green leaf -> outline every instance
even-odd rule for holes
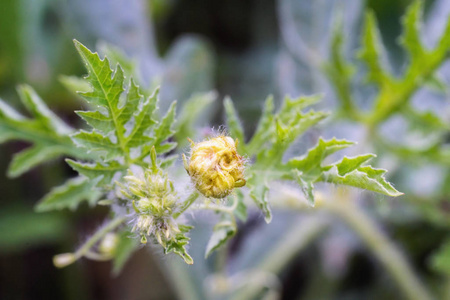
[[[245,144],[245,140],[244,131],[238,115],[236,110],[230,97],[226,97],[224,101],[224,105],[226,116],[227,122],[227,126],[230,136],[239,141],[238,146],[238,151],[240,152],[244,152],[243,147]]]
[[[80,174],[85,176],[91,180],[95,180],[101,176],[101,180],[97,183],[104,185],[108,185],[112,183],[112,179],[116,175],[117,171],[123,175],[126,171],[127,168],[118,162],[116,161],[108,161],[103,163],[99,162],[93,163],[83,163],[75,161],[70,159],[66,159],[66,162],[76,171]],[[119,179],[123,176],[118,176]]]
[[[329,170],[324,172],[321,179],[327,182],[351,186],[376,192],[389,196],[396,197],[404,194],[395,189],[384,177],[384,175],[387,171],[383,169],[376,169],[370,166],[362,166],[345,173],[339,171],[342,169],[351,169],[347,164],[357,165],[353,162],[349,162],[349,158],[346,162],[343,161],[332,166]],[[352,159],[358,161],[358,157]]]
[[[126,263],[134,252],[138,249],[139,243],[135,242],[137,241],[131,237],[131,233],[125,230],[119,233],[119,237],[117,246],[114,252],[113,265],[113,271],[112,271],[115,276],[119,275]]]
[[[174,127],[176,107],[176,101],[173,101],[168,111],[154,132],[155,140],[154,145],[155,143],[156,152],[161,155],[173,149],[176,145],[176,143],[168,143],[162,144],[164,142],[175,134]]]
[[[100,177],[96,179],[92,180],[82,177],[76,177],[76,178],[68,180],[62,185],[52,189],[35,207],[36,211],[41,212],[53,210],[58,210],[66,208],[75,209],[82,201],[87,200],[90,205],[94,205],[101,195],[101,194],[95,187],[101,179]]]
[[[206,258],[213,252],[225,244],[228,240],[234,236],[237,230],[235,223],[231,221],[231,220],[228,214],[223,214],[221,221],[214,226],[213,233],[209,240],[206,248],[205,257]]]
[[[8,169],[8,176],[12,178],[17,177],[43,162],[53,159],[64,154],[65,154],[65,149],[62,147],[53,146],[55,147],[48,147],[41,145],[35,145],[24,150],[15,155]]]
[[[401,43],[409,53],[411,62],[417,64],[421,62],[424,57],[425,51],[420,38],[420,20],[423,8],[423,1],[414,1],[409,7],[407,11],[402,19],[404,30],[403,34],[400,39]]]
[[[93,53],[79,42],[74,41],[76,47],[86,65],[88,71],[87,82],[93,87],[90,91],[81,94],[88,102],[96,107],[95,111],[76,112],[93,128],[90,132],[80,131],[72,136],[77,145],[84,147],[91,151],[99,152],[104,160],[123,159],[126,166],[133,161],[141,165],[143,157],[147,156],[151,147],[155,145],[159,154],[163,154],[163,151],[168,151],[168,146],[161,146],[162,142],[169,138],[174,133],[171,129],[175,115],[174,106],[170,109],[168,115],[159,123],[154,117],[157,105],[158,89],[146,99],[142,94],[141,89],[131,77],[125,85],[125,78],[122,68],[118,64],[115,70],[111,70],[110,64],[107,58],[101,59],[97,53]],[[133,153],[140,153],[137,158]]]
[[[366,22],[360,54],[360,58],[365,62],[368,68],[368,76],[371,81],[375,83],[379,91],[375,100],[375,104],[374,108],[370,114],[361,120],[365,122],[372,127],[385,120],[393,114],[397,112],[409,102],[415,92],[421,87],[423,83],[434,77],[435,72],[443,63],[447,57],[450,46],[450,18],[447,19],[447,23],[441,38],[436,45],[434,49],[428,50],[422,44],[420,37],[420,25],[423,6],[422,1],[417,0],[413,2],[408,9],[402,22],[403,26],[403,34],[400,41],[407,51],[409,55],[409,64],[405,70],[403,76],[395,77],[387,73],[384,66],[380,64],[380,55],[382,48],[376,24],[375,18],[373,13],[369,13],[366,17]]]
[[[308,202],[311,206],[314,206],[315,202],[314,194],[313,191],[314,187],[312,181],[307,181],[302,178],[302,172],[298,171],[299,170],[294,170],[294,175],[293,175],[300,187],[306,198]]]
[[[83,93],[87,92],[91,90],[91,87],[89,83],[84,79],[74,76],[69,76],[61,75],[59,76],[59,80],[64,86],[64,87],[73,93],[78,95],[80,92]]]
[[[5,142],[11,140],[24,140],[34,145],[30,148],[23,151],[15,156],[9,168],[8,175],[12,177],[17,177],[34,167],[40,164],[54,159],[64,155],[85,158],[89,157],[86,153],[78,150],[69,137],[72,129],[53,113],[48,108],[42,100],[30,86],[22,85],[17,89],[22,103],[29,112],[32,118],[25,117],[12,108],[4,102],[0,100],[0,142]]]
[[[217,95],[213,91],[208,93],[204,93],[196,94],[190,97],[184,104],[180,111],[176,124],[176,129],[175,138],[180,148],[182,148],[187,145],[187,138],[193,138],[197,136],[196,131],[197,130],[193,125],[199,125],[199,120],[204,119],[203,117],[210,108],[211,104],[213,104],[216,99]]]
[[[58,243],[64,240],[69,230],[69,220],[62,215],[53,213],[37,214],[29,207],[22,207],[15,204],[12,206],[3,206],[0,216],[0,253],[16,253],[20,251],[26,251],[35,245],[41,246],[48,244]]]
[[[245,203],[244,202],[244,196],[242,192],[238,190],[236,193],[237,201],[238,201],[236,209],[234,210],[234,214],[235,214],[237,218],[244,222],[247,220],[248,215],[247,211],[247,207]]]
[[[377,28],[377,24],[375,16],[373,12],[367,12],[365,19],[365,26],[363,32],[362,48],[359,52],[359,58],[365,62],[368,68],[368,74],[367,76],[369,81],[375,82],[381,85],[387,81],[388,76],[385,72],[384,67],[381,63],[381,54],[380,54],[383,50],[383,46],[381,42],[380,34]]]
[[[265,174],[261,172],[254,172],[249,175],[247,182],[247,186],[249,186],[250,192],[251,197],[259,208],[264,214],[266,223],[270,223],[272,219],[272,214],[270,206],[267,195],[269,188],[268,183],[271,179],[269,174]]]
[[[359,117],[360,115],[355,105],[355,101],[352,96],[351,80],[356,68],[351,64],[347,62],[343,54],[343,48],[344,38],[342,20],[340,19],[334,27],[332,38],[331,50],[329,62],[324,64],[324,69],[326,74],[332,83],[341,105],[340,113],[354,119]]]
[[[434,255],[432,256],[431,261],[431,267],[438,272],[448,275],[446,276],[450,276],[450,239],[447,239]]]
[[[450,130],[450,123],[446,123],[439,117],[434,113],[430,111],[426,111],[422,112],[416,110],[409,106],[405,106],[402,111],[403,115],[410,121],[410,126],[412,130],[414,130],[429,134],[440,132],[444,134]]]
[[[250,195],[256,204],[263,212],[265,216],[265,221],[269,223],[272,217],[270,205],[267,198],[267,194],[269,190],[270,183],[276,180],[289,179],[294,179],[291,171],[287,165],[282,162],[283,156],[291,144],[298,138],[308,129],[324,119],[329,114],[322,112],[316,112],[312,110],[306,113],[302,110],[318,102],[321,96],[306,96],[293,99],[289,97],[285,97],[284,102],[277,114],[273,114],[273,100],[271,96],[267,98],[263,114],[257,128],[255,134],[247,145],[242,148],[248,151],[243,153],[249,157],[256,156],[256,161],[248,170],[247,186],[250,188]],[[231,102],[227,105],[231,107]],[[227,109],[232,113],[232,109]]]
[[[81,130],[71,136],[75,144],[79,147],[86,148],[88,153],[96,153],[101,156],[106,160],[113,159],[119,157],[123,154],[121,146],[112,140],[116,137],[113,135],[106,136],[94,130],[89,132]]]
[[[320,138],[318,144],[314,147],[309,150],[306,154],[300,157],[293,158],[287,163],[289,167],[301,171],[303,180],[307,178],[313,181],[320,177],[323,170],[322,165],[323,160],[330,155],[338,151],[354,145],[354,143],[346,140],[337,140],[336,138],[326,141]]]
[[[183,225],[179,225],[179,228],[181,232],[176,235],[174,239],[169,241],[165,249],[165,254],[171,253],[172,252],[180,256],[186,263],[190,265],[193,264],[193,260],[191,256],[187,253],[186,247],[188,244],[190,239],[185,235],[194,227]]]
[[[273,128],[274,120],[274,103],[273,96],[269,95],[266,99],[263,112],[258,124],[257,128],[249,143],[247,144],[246,149],[249,156],[255,155],[266,144],[273,142],[275,135],[274,126]]]

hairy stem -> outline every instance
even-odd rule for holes
[[[175,219],[177,218],[189,208],[195,201],[199,196],[199,192],[195,191],[182,203],[181,209],[177,212],[173,214],[173,218]]]
[[[352,228],[362,239],[391,275],[408,299],[417,300],[428,300],[433,298],[419,279],[415,274],[412,268],[408,263],[397,247],[393,245],[372,220],[369,216],[364,213],[358,206],[349,201],[331,201],[326,204],[326,208],[338,216]]]
[[[77,259],[80,258],[90,251],[91,248],[102,238],[109,232],[113,230],[123,223],[124,222],[126,218],[124,217],[117,217],[109,222],[108,224],[99,230],[90,238],[84,243],[82,247],[77,250],[74,254]]]

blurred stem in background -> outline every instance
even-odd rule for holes
[[[354,232],[358,235],[369,251],[373,253],[391,276],[407,299],[420,300],[429,300],[434,299],[418,277],[413,269],[401,252],[379,228],[377,224],[359,207],[351,197],[351,194],[340,188],[335,194],[336,199],[328,199],[323,195],[317,195],[316,213],[301,219],[292,226],[290,230],[283,234],[283,238],[257,266],[253,272],[267,272],[271,274],[280,274],[293,259],[300,252],[316,239],[330,224],[329,214],[339,217]],[[253,283],[250,279],[245,288],[238,290],[232,300],[256,299],[262,292],[263,286]],[[301,205],[301,201],[297,201],[299,210],[304,211],[305,207]]]

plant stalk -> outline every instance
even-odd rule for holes
[[[323,207],[337,215],[355,231],[365,243],[384,266],[391,275],[408,299],[415,300],[431,300],[433,298],[416,275],[412,268],[394,244],[393,245],[372,220],[369,216],[364,213],[358,206],[353,204],[349,201],[330,201]]]
[[[284,237],[278,244],[260,263],[254,270],[268,273],[277,274],[284,269],[289,262],[302,250],[308,246],[318,235],[324,231],[324,230],[329,223],[321,216],[314,215],[303,218],[294,224],[289,231],[284,234]],[[261,292],[264,286],[258,285],[247,285],[246,287],[238,291],[232,299],[235,300],[248,300],[255,299]]]

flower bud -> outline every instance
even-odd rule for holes
[[[62,253],[64,254],[59,254],[54,256],[53,258],[53,262],[56,267],[61,268],[71,264],[76,261],[77,257],[72,253]]]
[[[184,156],[185,168],[198,191],[207,197],[218,198],[223,198],[229,195],[235,187],[241,187],[245,185],[245,179],[243,178],[244,166],[244,160],[237,152],[236,145],[238,144],[230,136],[221,136],[205,141],[196,144],[192,142],[191,154],[189,164]]]
[[[121,186],[122,188],[121,193],[123,197],[130,201],[134,212],[132,215],[134,224],[132,230],[139,233],[141,237],[141,243],[147,243],[147,236],[153,236],[159,243],[165,247],[167,241],[172,240],[176,233],[180,232],[177,224],[173,219],[173,213],[178,210],[178,199],[172,183],[168,178],[166,174],[163,174],[161,170],[154,171],[150,170],[146,170],[142,179],[130,172],[129,175],[124,177],[125,181]]]
[[[117,234],[112,232],[109,232],[104,236],[99,245],[99,252],[104,255],[112,257],[113,256],[114,256],[116,250],[119,242],[119,238]]]

